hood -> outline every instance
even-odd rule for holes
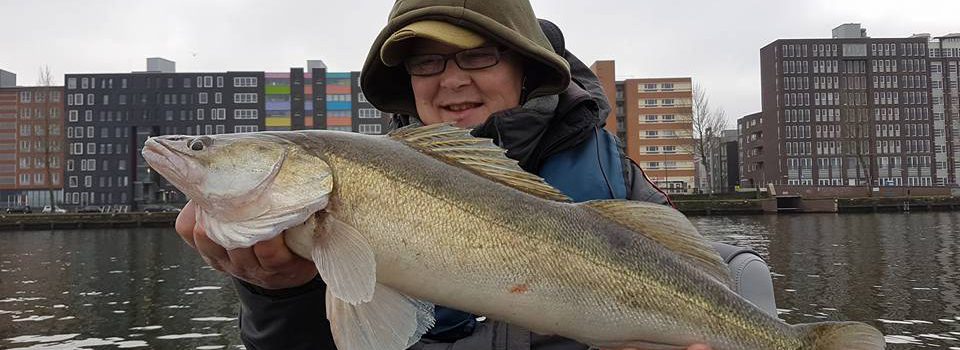
[[[361,72],[360,85],[367,100],[377,108],[385,112],[417,115],[409,76],[402,66],[387,67],[380,58],[380,51],[385,41],[396,31],[414,22],[425,20],[435,20],[444,21],[468,29],[493,40],[520,54],[525,60],[524,72],[530,89],[527,98],[557,94],[564,91],[570,82],[570,69],[568,64],[554,49],[542,30],[528,0],[397,0],[391,12],[386,25],[374,41]]]

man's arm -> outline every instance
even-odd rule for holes
[[[261,242],[249,248],[227,250],[210,240],[203,228],[196,224],[196,205],[189,201],[177,218],[176,231],[212,267],[234,277],[241,305],[240,323],[241,339],[248,349],[335,349],[325,311],[325,288],[313,263],[294,254],[287,248],[282,235],[268,241]]]
[[[240,322],[241,338],[244,345],[249,349],[336,349],[325,311],[325,285],[318,277],[306,285],[283,290],[266,290],[238,279],[235,282],[241,304]]]

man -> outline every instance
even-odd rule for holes
[[[381,110],[398,114],[396,125],[447,123],[474,129],[474,136],[491,138],[527,171],[539,175],[576,201],[620,198],[668,203],[667,198],[645,179],[641,171],[624,157],[614,137],[602,129],[603,120],[610,108],[595,76],[578,59],[565,50],[559,30],[549,22],[538,22],[527,0],[503,0],[470,2],[446,0],[434,1],[398,1],[385,27],[372,46],[361,75],[361,85],[368,101]],[[177,230],[212,266],[237,278],[241,303],[241,333],[246,347],[256,349],[328,349],[334,346],[324,314],[324,287],[313,264],[290,253],[281,236],[246,249],[226,250],[212,242],[193,222],[194,205],[188,203],[178,219]],[[439,306],[436,312],[437,324],[413,349],[522,349],[545,350],[588,349],[585,345],[561,337],[537,335],[515,326],[494,321],[478,322],[476,316]]]

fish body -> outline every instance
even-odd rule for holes
[[[757,308],[730,290],[725,267],[683,215],[668,207],[640,202],[608,201],[573,203],[537,178],[522,171],[488,141],[471,138],[462,130],[443,125],[403,130],[386,137],[324,131],[309,131],[231,135],[151,139],[144,148],[144,157],[160,173],[195,200],[201,208],[198,218],[217,241],[229,248],[248,246],[286,231],[286,242],[295,253],[315,261],[328,287],[328,313],[339,349],[402,349],[414,343],[432,324],[432,304],[438,304],[522,326],[540,334],[556,334],[601,348],[681,349],[693,343],[706,343],[718,349],[883,349],[883,335],[868,325],[852,322],[791,326]],[[206,184],[207,167],[228,178],[230,167],[245,168],[231,191]],[[254,161],[249,144],[257,144],[265,158]],[[193,169],[194,176],[173,168]]]

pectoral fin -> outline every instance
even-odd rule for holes
[[[338,349],[345,350],[365,350],[369,349],[396,350],[406,349],[416,343],[434,324],[433,305],[407,296],[385,286],[377,284],[371,301],[355,305],[336,298],[328,288],[326,299],[327,316],[330,321],[332,333]]]
[[[321,220],[325,231],[315,236],[312,256],[321,277],[334,297],[353,305],[368,302],[373,298],[376,282],[376,265],[374,253],[362,235],[354,228],[348,224],[328,214],[321,214],[325,216]]]

